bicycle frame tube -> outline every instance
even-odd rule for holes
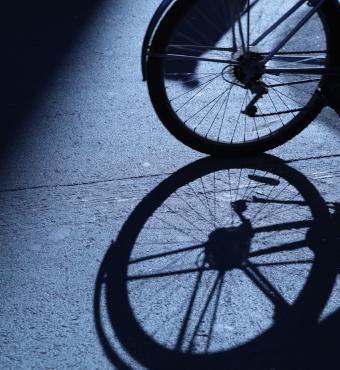
[[[288,34],[283,40],[279,42],[271,52],[262,60],[260,64],[264,65],[270,60],[271,60],[276,53],[295,35],[320,8],[326,0],[318,0],[313,7],[298,23]],[[290,10],[278,21],[280,21],[277,25],[277,21],[267,32],[265,36],[266,36],[270,33],[284,21],[300,7],[305,1],[300,1],[295,7]]]
[[[301,0],[296,4],[277,21],[270,27],[252,43],[251,46],[255,46],[259,44],[259,42],[260,42],[265,39],[267,35],[268,35],[273,31],[291,15],[307,1],[305,0]]]

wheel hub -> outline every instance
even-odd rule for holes
[[[204,252],[205,256],[205,265],[211,268],[222,272],[238,268],[240,268],[248,256],[250,246],[251,236],[246,233],[239,227],[233,227],[229,228],[223,228],[216,230],[210,234],[208,243],[206,243]]]
[[[264,58],[260,53],[250,51],[243,54],[236,58],[237,64],[233,69],[233,73],[236,80],[241,83],[247,86],[257,83],[261,78],[264,73],[264,67],[258,63]]]

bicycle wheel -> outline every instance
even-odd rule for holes
[[[109,317],[115,334],[123,347],[139,362],[149,369],[276,369],[281,361],[303,360],[303,354],[298,352],[309,327],[314,327],[332,289],[336,273],[329,262],[332,258],[320,243],[310,251],[305,231],[312,226],[322,228],[329,223],[329,212],[322,197],[303,175],[272,157],[262,157],[257,160],[237,161],[200,160],[180,170],[165,180],[143,199],[127,220],[105,258],[98,276],[96,294],[96,323],[100,323],[100,289],[106,298],[107,313],[104,309],[103,317]],[[113,357],[103,331],[99,329],[100,337],[109,357]],[[286,364],[285,369],[296,368]]]
[[[210,154],[245,154],[265,151],[281,144],[293,137],[311,122],[324,106],[317,94],[326,73],[329,35],[327,21],[332,15],[334,5],[332,1],[325,3],[308,21],[268,62],[264,62],[271,52],[312,8],[304,1],[289,0],[284,2],[277,0],[266,1],[262,0],[181,0],[174,4],[161,21],[149,49],[148,74],[149,93],[154,107],[160,119],[169,131],[182,142],[196,150]]]

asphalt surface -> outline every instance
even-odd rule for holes
[[[147,197],[155,187],[178,170],[204,156],[184,146],[169,134],[156,117],[148,97],[147,88],[141,77],[140,58],[141,46],[146,27],[159,1],[111,0],[98,5],[58,67],[47,81],[42,94],[37,98],[18,129],[8,142],[0,163],[0,277],[1,285],[0,330],[0,369],[50,369],[173,368],[182,361],[175,353],[204,353],[203,368],[218,368],[229,359],[228,351],[256,339],[272,327],[274,321],[281,323],[277,300],[282,299],[292,307],[301,291],[309,291],[302,306],[313,324],[307,323],[303,330],[318,339],[309,344],[310,358],[323,364],[340,357],[333,350],[334,343],[339,342],[340,273],[328,284],[315,284],[318,278],[331,281],[325,270],[336,270],[330,253],[310,283],[308,277],[316,258],[308,244],[289,257],[283,253],[282,260],[262,259],[253,263],[270,263],[303,260],[292,267],[284,265],[273,272],[268,266],[261,272],[275,288],[259,288],[258,277],[252,278],[233,270],[222,279],[216,279],[217,264],[210,260],[211,271],[197,283],[197,269],[204,265],[198,252],[175,260],[147,261],[124,270],[128,261],[174,250],[180,242],[183,249],[208,243],[214,230],[223,226],[223,203],[242,199],[238,189],[258,197],[270,197],[266,188],[255,193],[256,185],[249,187],[249,177],[256,169],[264,188],[270,186],[263,176],[279,182],[276,198],[292,204],[280,216],[271,211],[252,228],[308,221],[301,229],[288,225],[286,230],[271,228],[263,242],[253,237],[257,249],[304,240],[313,219],[328,220],[327,212],[333,214],[340,201],[339,183],[340,171],[340,120],[331,110],[326,110],[304,131],[288,143],[270,152],[282,162],[263,157],[257,163],[209,162],[174,176],[157,192]],[[280,351],[288,339],[298,336],[293,316],[283,313],[294,329],[277,341],[280,355],[270,355],[269,347],[259,341],[255,363],[262,369],[305,369],[302,358],[285,352],[292,360],[287,363]],[[214,284],[220,287],[221,309],[215,310],[207,297]],[[127,296],[119,289],[127,274],[131,276],[155,275],[128,283]],[[230,368],[256,368],[232,355]],[[104,260],[107,250],[133,248],[130,257],[123,252]],[[175,275],[176,269],[196,269],[189,277]],[[221,186],[227,182],[227,174],[234,193],[228,196]],[[190,358],[183,366],[198,368],[197,360]],[[209,353],[226,351],[226,357],[210,358]],[[206,174],[204,168],[211,165],[218,175]],[[129,215],[143,199],[139,214]],[[313,305],[310,291],[315,292],[318,302]],[[263,168],[263,161],[273,162],[272,167]],[[131,320],[129,307],[133,310],[137,322]],[[152,338],[159,346],[153,347],[146,338]],[[171,277],[154,276],[169,271]],[[243,229],[242,233],[250,238],[251,231]],[[218,216],[209,221],[213,209]],[[185,316],[190,301],[193,309]],[[135,245],[132,236],[140,232]],[[105,289],[110,294],[105,305]],[[292,174],[286,165],[298,171]],[[117,245],[111,244],[120,235]],[[316,235],[316,244],[322,244]]]

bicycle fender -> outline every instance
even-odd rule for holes
[[[148,48],[152,40],[153,35],[156,28],[163,15],[176,0],[163,0],[157,9],[152,18],[149,24],[144,38],[141,57],[142,71],[143,81],[146,81],[147,77],[146,73],[147,67],[146,69],[148,59],[147,54]]]

